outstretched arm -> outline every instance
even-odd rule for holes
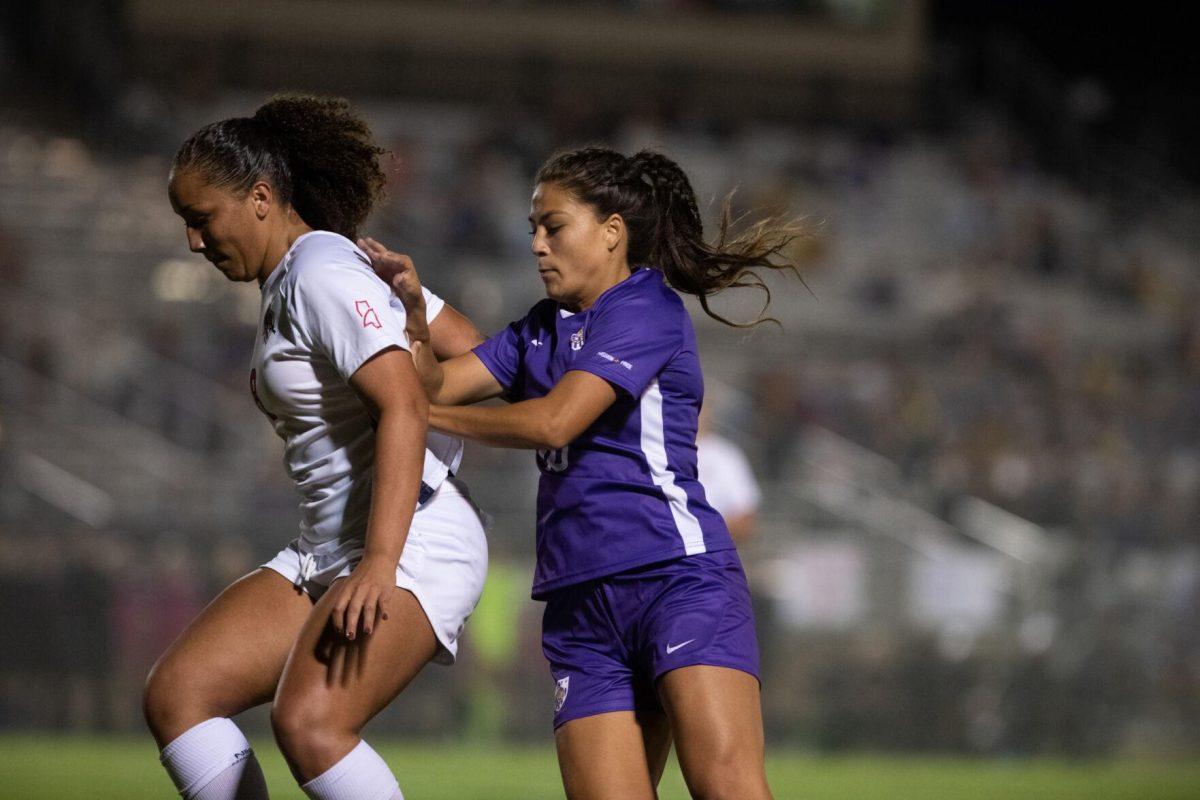
[[[455,407],[440,405],[430,406],[429,426],[460,437],[478,441],[494,446],[527,449],[556,449],[564,447],[584,433],[616,399],[616,392],[606,380],[587,372],[575,370],[566,373],[547,395],[501,407]]]
[[[447,303],[438,315],[428,325],[431,345],[435,358],[440,362],[468,353],[477,345],[483,342],[485,338],[468,318]]]
[[[406,309],[406,329],[414,364],[430,402],[453,405],[476,402],[501,395],[503,388],[491,373],[469,349],[483,339],[466,318],[449,308],[444,309],[432,327],[443,326],[439,332],[448,334],[441,343],[434,339],[426,315],[426,307],[419,279],[412,261],[408,256],[393,252],[373,239],[365,238],[358,243],[371,259],[373,270],[389,284]],[[439,355],[448,355],[460,352],[442,363],[437,360]],[[448,314],[452,314],[444,324],[441,320]]]

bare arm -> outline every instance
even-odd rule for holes
[[[477,345],[483,342],[485,338],[468,318],[452,307],[447,303],[433,321],[428,323],[431,344],[435,358],[440,362],[468,353]]]
[[[567,373],[546,396],[518,402],[504,407],[458,407],[435,405],[430,408],[429,426],[460,437],[478,441],[494,446],[527,449],[559,449],[579,437],[616,399],[616,392],[608,382],[588,372],[574,370]]]
[[[338,593],[332,607],[331,624],[349,639],[353,639],[360,628],[364,635],[369,634],[378,620],[386,620],[397,568],[418,500],[424,460],[428,405],[409,354],[397,348],[389,348],[368,360],[350,377],[350,384],[363,400],[376,422],[374,463],[371,500],[363,558],[347,579],[335,583],[334,588]]]
[[[373,239],[359,239],[359,245],[371,258],[373,268],[379,276],[389,283],[406,308],[406,332],[417,373],[430,401],[450,405],[478,402],[502,394],[503,387],[470,349],[483,339],[470,322],[447,305],[432,325],[427,322],[425,302],[418,276],[410,257],[391,251]],[[454,356],[439,364],[438,357]]]
[[[430,341],[436,361],[444,361],[464,354],[485,340],[471,320],[447,303],[435,319],[428,323]],[[420,293],[420,283],[411,260],[406,256],[391,251],[374,239],[367,238],[358,240],[358,245],[372,258],[372,267],[380,277],[388,283],[402,300],[413,291]]]

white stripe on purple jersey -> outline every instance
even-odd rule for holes
[[[665,429],[663,417],[663,399],[658,382],[654,380],[642,395],[640,406],[641,412],[641,443],[654,483],[660,487],[669,502],[671,511],[683,542],[686,555],[706,552],[703,532],[697,519],[688,509],[687,495],[675,482],[674,473],[669,469],[665,443]]]

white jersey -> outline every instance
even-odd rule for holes
[[[385,282],[373,273],[368,257],[346,238],[328,231],[315,231],[299,236],[263,285],[260,318],[250,375],[253,397],[285,443],[284,464],[301,495],[300,538],[311,545],[365,536],[370,500],[375,440],[373,423],[363,403],[348,382],[356,370],[372,356],[391,346],[409,349],[403,307]],[[462,441],[432,430],[427,434],[422,493],[426,497],[457,469],[462,455]],[[445,303],[426,291],[427,314],[432,322]]]
[[[732,442],[716,434],[704,433],[697,440],[699,478],[709,502],[725,519],[732,519],[756,511],[761,501],[761,493],[748,460],[740,448]]]

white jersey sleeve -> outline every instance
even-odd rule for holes
[[[307,334],[312,347],[326,356],[346,382],[372,356],[391,346],[409,350],[409,344],[404,328],[403,308],[398,311],[391,304],[392,296],[388,286],[361,263],[347,263],[340,260],[300,266],[293,285],[298,327]]]
[[[445,306],[444,300],[423,286],[422,287],[423,296],[426,306],[426,318],[428,323],[432,323]]]

